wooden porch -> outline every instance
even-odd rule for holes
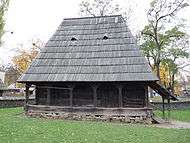
[[[27,104],[28,111],[33,111],[48,112],[52,112],[57,113],[61,112],[66,113],[66,112],[73,113],[77,113],[75,114],[82,113],[87,114],[102,115],[100,114],[107,115],[116,115],[133,116],[146,116],[147,114],[147,112],[151,112],[152,110],[153,109],[148,107],[140,108],[112,108],[94,107],[79,107],[61,106],[53,106],[39,105],[35,105]]]
[[[111,108],[143,108],[148,106],[148,86],[144,83],[89,83],[83,83],[63,84],[53,83],[55,84],[50,84],[46,85],[42,84],[36,84],[36,105],[59,106],[68,107],[90,107]],[[31,85],[26,85],[26,103],[28,103],[28,90],[30,86]]]
[[[153,109],[148,107],[148,86],[144,83],[138,83],[128,82],[123,83],[117,82],[119,83],[75,83],[69,84],[65,83],[41,84],[36,84],[36,104],[32,105],[28,103],[28,89],[30,86],[26,86],[26,103],[25,110],[27,115],[32,116],[38,116],[48,118],[75,119],[78,120],[101,120],[105,121],[110,120],[121,120],[125,122],[133,122],[133,120],[144,121],[152,118],[153,115],[152,110]]]

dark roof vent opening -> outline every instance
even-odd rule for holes
[[[73,38],[72,36],[71,41],[77,41],[77,40],[74,36]]]
[[[106,35],[104,35],[103,40],[107,40],[108,38],[108,36]]]

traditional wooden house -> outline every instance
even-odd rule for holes
[[[152,110],[149,106],[148,93],[148,85],[160,92],[164,97],[169,99],[172,97],[164,90],[160,90],[160,86],[156,82],[158,79],[152,72],[144,56],[143,56],[123,18],[119,15],[113,15],[115,16],[95,17],[73,18],[64,19],[51,39],[50,39],[24,75],[19,80],[19,82],[26,83],[26,105],[25,110],[28,115],[55,116],[62,118],[71,118],[78,119],[82,118],[107,120],[118,119],[125,121],[135,117],[144,120],[151,118],[152,114]],[[32,105],[28,104],[28,88],[32,85],[36,85],[36,104]]]

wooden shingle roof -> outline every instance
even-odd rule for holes
[[[115,16],[96,17],[74,18],[66,19],[65,18],[55,33],[50,39],[45,46],[41,52],[33,62],[25,74],[20,78],[19,82],[59,81],[154,81],[158,78],[154,76],[145,58],[141,52],[136,44],[135,40],[122,17],[123,16],[118,15],[114,15]]]

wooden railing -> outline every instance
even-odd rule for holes
[[[123,107],[144,107],[144,100],[142,99],[137,99],[127,98],[123,98]]]
[[[128,98],[124,97],[123,100],[123,107],[132,107],[136,108],[143,107],[145,106],[145,102],[144,99],[138,99]],[[94,106],[93,103],[93,98],[92,100],[88,99],[73,99],[73,106],[85,106],[90,107]],[[50,105],[65,106],[69,106],[69,100],[71,99],[68,99],[64,98],[66,99],[51,100]],[[40,100],[41,100],[42,105],[46,105],[46,100],[41,98]],[[98,103],[98,107],[108,107],[106,106],[105,106],[100,103],[99,102],[101,101],[98,101],[99,105]],[[119,104],[116,105],[112,107],[119,107]]]

